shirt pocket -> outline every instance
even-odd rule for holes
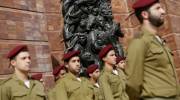
[[[163,53],[163,49],[159,48],[151,48],[150,50],[152,54],[162,54]]]
[[[72,85],[66,88],[69,88],[67,89],[68,93],[67,92],[68,96],[69,97],[75,92],[80,89],[80,85]]]
[[[118,92],[119,90],[118,91],[120,84],[120,78],[119,80],[118,76],[117,76],[110,77],[110,81],[109,79],[111,89],[113,93],[113,94]]]
[[[27,94],[26,92],[14,92],[12,95],[12,100],[26,100]]]
[[[45,100],[46,99],[46,95],[44,91],[37,91],[36,94],[35,100]]]

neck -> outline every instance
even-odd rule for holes
[[[96,80],[92,78],[89,79],[92,84],[98,83],[97,82],[97,80]]]
[[[110,63],[105,63],[105,69],[109,71],[112,71],[113,69],[113,65],[109,64]]]
[[[143,29],[144,28],[153,34],[156,35],[157,33],[158,28],[154,26],[151,24],[150,23],[150,22],[145,20],[143,24],[142,25]]]
[[[76,77],[79,77],[79,73],[77,73],[69,71],[71,73]]]
[[[19,70],[15,69],[15,74],[17,77],[19,79],[23,81],[29,80],[28,79],[28,72],[23,72]]]

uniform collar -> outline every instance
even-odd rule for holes
[[[154,34],[148,30],[144,27],[141,27],[141,30],[142,34],[141,32],[142,35],[155,36],[155,34]]]
[[[14,73],[12,76],[12,79],[16,81],[17,81],[19,85],[21,85],[25,86],[25,85],[24,81],[23,81],[18,78],[17,77]],[[35,82],[33,80],[29,80],[30,82],[30,88],[35,85]]]
[[[109,73],[116,75],[117,75],[118,70],[116,69],[114,69],[111,71],[107,70],[104,66],[103,71]],[[114,71],[116,70],[116,72]]]
[[[68,75],[66,76],[73,80],[78,81],[80,82],[75,75],[70,72],[69,72],[65,75]],[[80,77],[79,76],[79,78],[80,78]],[[82,82],[82,79],[81,80]]]

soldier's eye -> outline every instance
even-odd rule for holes
[[[26,58],[27,57],[22,57],[22,60],[25,60]]]
[[[28,59],[31,60],[31,57],[29,55]]]

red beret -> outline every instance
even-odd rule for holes
[[[63,69],[65,69],[65,66],[64,65],[60,65],[56,67],[53,69],[53,74],[55,77],[59,75],[60,71]]]
[[[109,44],[107,45],[103,48],[101,50],[99,53],[99,55],[98,55],[101,60],[110,50],[114,49],[112,45],[110,44]]]
[[[93,73],[95,70],[99,68],[98,65],[94,64],[93,64],[89,66],[88,67],[86,71],[87,74]]]
[[[149,6],[158,1],[160,0],[138,0],[133,4],[132,8],[135,9],[137,9]]]
[[[116,63],[120,63],[119,62],[126,59],[125,57],[117,56],[116,61]]]
[[[11,59],[16,56],[19,52],[24,51],[28,51],[27,45],[19,45],[15,47],[11,50],[9,52],[6,57],[10,59]]]
[[[64,54],[63,59],[62,57],[63,60],[67,60],[75,56],[77,56],[81,53],[80,52],[79,50],[75,51],[70,51]]]
[[[42,73],[37,73],[39,74],[35,74],[31,76],[31,79],[35,80],[39,80],[39,82],[41,78],[42,80]]]

